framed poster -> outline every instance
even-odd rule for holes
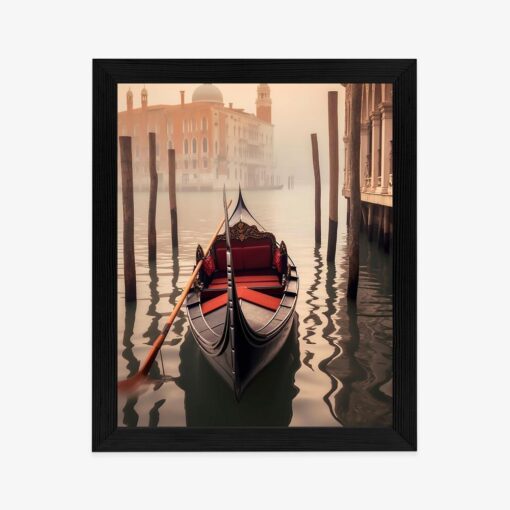
[[[93,66],[93,451],[301,450],[416,450],[416,60],[384,60],[94,60]]]

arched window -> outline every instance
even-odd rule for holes
[[[192,153],[195,154],[197,153],[197,145],[196,140],[197,139],[193,138],[192,143]]]
[[[207,138],[204,137],[202,143],[202,151],[205,153],[207,153],[208,149],[208,143]]]
[[[189,150],[188,141],[186,138],[184,141],[184,153],[187,154],[188,154]]]
[[[207,120],[204,116],[204,118],[202,118],[202,130],[207,130]]]

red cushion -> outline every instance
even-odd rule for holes
[[[251,275],[235,276],[236,283],[245,282],[264,282],[279,283],[279,279],[277,275],[271,274],[266,275]],[[226,285],[227,281],[227,277],[218,277],[211,281],[211,285],[224,284]]]
[[[226,248],[224,247],[217,247],[215,248],[216,260],[216,265],[219,271],[226,271]]]
[[[276,249],[273,255],[273,264],[274,266],[280,274],[282,272],[281,253],[280,248]]]
[[[237,241],[232,242],[233,269],[238,271],[256,269],[271,268],[272,262],[271,254],[272,250],[270,239],[252,240],[250,239],[243,242]],[[220,241],[215,244],[216,262],[217,269],[221,271],[226,271],[226,249],[224,241]]]
[[[214,273],[215,269],[215,264],[214,259],[212,255],[208,255],[203,261],[203,266],[204,270],[207,275],[207,276],[211,276]]]

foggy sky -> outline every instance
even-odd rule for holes
[[[287,175],[291,174],[295,175],[296,184],[313,182],[313,174],[310,134],[317,132],[322,183],[328,182],[329,170],[328,137],[328,91],[333,90],[338,91],[338,111],[339,127],[340,189],[343,184],[344,152],[343,136],[344,132],[344,87],[339,84],[269,84],[271,89],[272,107],[272,121],[274,125],[274,137],[275,173],[282,176],[281,182],[285,184]],[[201,84],[146,84],[149,105],[164,104],[180,104],[179,90],[185,90],[186,103],[191,102],[192,92]],[[247,112],[255,113],[255,105],[257,84],[215,84],[222,91],[225,107],[232,101],[234,108],[244,108]],[[129,88],[133,91],[134,109],[141,106],[140,94],[144,84],[118,84],[118,111],[126,110],[126,93]]]

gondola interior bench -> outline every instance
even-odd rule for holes
[[[232,255],[237,294],[238,298],[271,311],[277,311],[281,300],[283,289],[281,283],[281,276],[273,266],[275,242],[269,235],[256,239],[231,240]],[[206,315],[226,305],[227,301],[226,250],[226,242],[220,239],[215,243],[213,251],[214,263],[214,271],[211,276],[208,286],[202,291],[202,313]]]

